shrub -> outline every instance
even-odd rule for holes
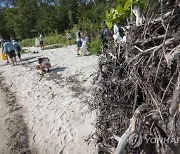
[[[47,46],[51,45],[55,45],[54,48],[57,47],[62,46],[60,47],[67,45],[67,37],[66,35],[68,34],[52,34],[48,36],[45,36],[44,39],[44,45]],[[20,40],[20,45],[23,47],[30,47],[35,45],[35,38],[30,38],[32,39],[25,39],[21,41]],[[73,38],[72,41],[73,44],[75,41],[74,39],[76,38]]]
[[[99,38],[100,37],[97,37],[93,39],[92,40],[89,44],[88,46],[90,46],[88,48],[90,53],[93,54],[100,54],[101,52],[101,42]]]
[[[25,39],[21,41],[20,42],[21,47],[29,47],[34,46],[35,42],[35,38],[30,38],[32,39]]]

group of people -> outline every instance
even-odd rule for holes
[[[9,58],[11,59],[13,66],[16,65],[17,65],[16,54],[16,52],[20,61],[21,59],[21,50],[22,50],[18,42],[12,38],[7,40],[4,40],[1,36],[0,39],[2,51],[2,54],[8,55],[6,56],[7,58],[7,63],[9,63]]]
[[[2,54],[8,55],[6,56],[7,58],[7,63],[9,63],[9,58],[11,59],[13,66],[16,65],[17,65],[16,54],[18,55],[19,60],[21,60],[21,50],[22,50],[18,42],[16,41],[12,38],[8,40],[4,40],[0,35],[0,43],[2,50]],[[41,57],[43,58],[38,58],[38,66],[37,64],[36,69],[40,70],[40,74],[41,74],[45,71],[49,71],[49,70],[51,66],[51,64],[49,58],[45,57]]]

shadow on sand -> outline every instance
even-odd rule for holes
[[[66,68],[67,67],[58,67],[50,69],[50,71],[56,73],[64,71]]]

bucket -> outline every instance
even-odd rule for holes
[[[0,55],[1,59],[2,60],[7,60],[7,55],[6,54],[2,54]]]

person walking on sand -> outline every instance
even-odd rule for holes
[[[82,45],[82,41],[81,34],[82,30],[83,29],[79,28],[76,33],[76,37],[77,47],[77,55],[80,55],[79,51],[80,53],[80,49]]]
[[[70,30],[67,34],[67,36],[68,44],[71,45],[71,42],[72,36],[70,32]]]
[[[21,60],[21,50],[22,50],[18,42],[13,39],[12,42],[13,46],[14,44],[15,50],[17,53],[19,60]]]
[[[5,41],[3,45],[3,53],[7,54],[11,60],[13,64],[13,66],[17,64],[16,57],[15,48],[13,44],[9,41]]]
[[[0,40],[1,44],[0,43],[1,46],[2,52],[3,54],[3,48],[4,40],[2,36],[0,36]],[[7,63],[9,63],[9,60],[7,54],[6,57]],[[4,54],[5,54],[5,53],[4,52]]]
[[[41,35],[39,37],[41,50],[44,50],[44,39],[43,34],[39,34]]]

